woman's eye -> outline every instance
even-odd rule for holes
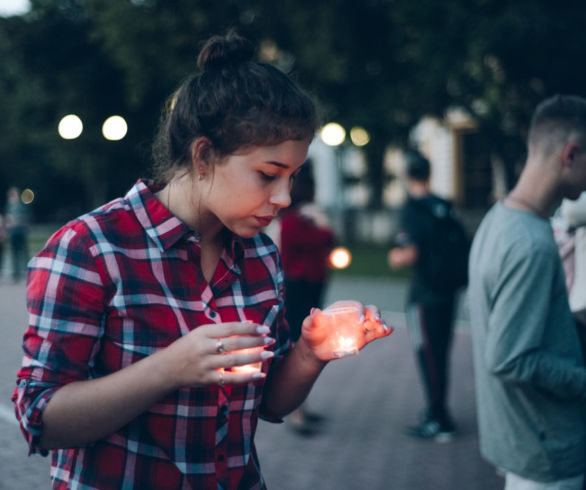
[[[267,173],[260,171],[259,173],[262,179],[266,181],[273,181],[276,177],[276,175],[267,174]]]

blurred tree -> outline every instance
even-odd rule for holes
[[[233,27],[258,45],[260,58],[278,65],[300,81],[319,101],[325,120],[336,120],[348,128],[361,125],[372,135],[366,148],[372,208],[380,207],[384,181],[383,156],[388,143],[406,143],[410,129],[426,113],[443,117],[449,107],[463,107],[475,118],[495,165],[504,169],[511,186],[524,151],[523,138],[533,106],[545,96],[558,92],[585,93],[586,72],[575,67],[585,41],[586,3],[573,0],[561,3],[550,0],[453,0],[409,2],[398,0],[343,0],[322,2],[294,0],[31,0],[32,12],[22,17],[0,19],[0,100],[6,116],[0,123],[1,183],[37,182],[39,208],[46,213],[57,208],[78,207],[88,208],[125,191],[136,177],[148,173],[150,146],[165,99],[183,78],[195,69],[195,59],[202,40]],[[106,142],[101,135],[101,122],[112,113],[126,117],[130,131],[121,142]],[[59,118],[72,111],[84,120],[85,131],[78,140],[62,141],[55,132]],[[61,188],[72,187],[68,195]]]
[[[586,96],[586,70],[577,70],[573,60],[581,59],[586,33],[583,27],[586,16],[586,3],[573,0],[559,3],[553,0],[519,0],[515,2],[496,0],[447,0],[440,2],[430,2],[431,14],[426,23],[421,4],[406,5],[406,18],[416,31],[414,39],[420,69],[413,79],[422,90],[423,97],[434,93],[433,86],[442,96],[434,114],[441,116],[447,107],[462,107],[477,121],[480,135],[491,152],[493,168],[506,176],[506,187],[510,188],[514,183],[525,152],[524,140],[532,112],[538,102],[554,93],[572,93]]]

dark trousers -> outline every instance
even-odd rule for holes
[[[423,304],[413,303],[408,305],[407,316],[410,337],[414,348],[420,375],[425,394],[427,406],[426,417],[440,422],[449,420],[447,404],[449,357],[452,342],[454,317],[454,297],[450,297],[433,304]]]
[[[28,251],[27,234],[26,228],[19,227],[10,230],[10,237],[12,256],[12,275],[14,280],[19,280],[25,273],[27,264],[29,257]]]
[[[322,299],[324,288],[324,282],[313,282],[302,280],[285,280],[285,310],[291,333],[291,340],[294,342],[300,338],[302,322],[310,313],[311,308],[320,308],[322,303]]]

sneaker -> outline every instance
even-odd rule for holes
[[[432,440],[436,442],[443,443],[449,442],[454,439],[455,431],[453,424],[447,423],[442,424],[436,420],[430,419],[417,426],[408,427],[407,434],[413,437],[421,439]]]

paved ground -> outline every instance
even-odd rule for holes
[[[260,424],[256,440],[263,473],[272,490],[387,490],[489,490],[502,488],[503,480],[478,456],[470,337],[466,329],[466,309],[462,309],[452,357],[452,389],[450,399],[459,430],[459,437],[451,443],[441,444],[415,441],[404,435],[404,427],[415,422],[422,403],[422,396],[409,343],[400,312],[403,304],[405,291],[403,284],[380,280],[335,279],[328,290],[328,301],[352,298],[379,305],[389,323],[398,327],[390,337],[373,343],[356,356],[331,363],[317,382],[308,400],[308,409],[324,418],[317,432],[310,436],[302,436],[291,431],[287,425]],[[4,283],[0,285],[0,330],[3,334],[0,346],[0,490],[20,490],[49,488],[49,460],[36,456],[27,458],[27,450],[13,416],[10,397],[13,387],[15,371],[20,363],[20,343],[26,320],[23,286]]]

